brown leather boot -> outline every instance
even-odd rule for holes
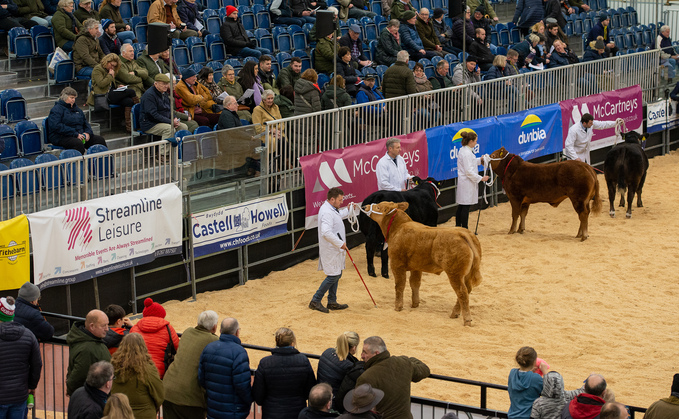
[[[125,122],[125,128],[128,133],[131,133],[132,124],[131,123],[131,107],[126,107],[124,108]]]

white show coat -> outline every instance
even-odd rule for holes
[[[408,175],[406,164],[404,159],[400,155],[396,157],[396,165],[387,152],[378,162],[376,166],[376,174],[378,185],[378,190],[384,190],[401,191],[406,189],[406,180],[412,176]]]
[[[456,191],[456,203],[463,205],[473,205],[478,203],[478,183],[483,178],[478,173],[478,167],[481,163],[481,159],[476,157],[472,149],[468,146],[464,146],[459,150],[457,159],[458,175],[458,181]]]
[[[325,274],[331,276],[340,275],[345,267],[346,251],[340,248],[346,241],[345,228],[342,219],[347,218],[349,214],[348,208],[343,208],[338,211],[326,200],[319,210],[318,217],[319,264],[318,265],[318,270],[323,270]],[[339,232],[341,239],[337,236]]]
[[[605,129],[615,127],[617,121],[594,121],[592,128],[585,129],[580,121],[569,128],[564,147],[564,153],[567,158],[574,160],[580,158],[583,162],[590,163],[590,145],[593,134],[593,129]]]

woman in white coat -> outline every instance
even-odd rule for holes
[[[457,160],[458,174],[458,181],[456,191],[456,201],[458,205],[456,213],[456,226],[461,227],[468,228],[468,222],[470,206],[478,203],[478,182],[488,180],[489,176],[480,176],[478,172],[478,166],[483,164],[483,158],[477,158],[474,153],[473,149],[477,144],[478,139],[476,133],[470,131],[461,133],[462,138],[461,142],[462,146],[458,154]]]

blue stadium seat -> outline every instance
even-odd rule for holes
[[[209,55],[212,61],[222,61],[226,59],[226,49],[224,44],[219,34],[210,33],[205,37],[205,41],[208,49]]]
[[[214,71],[214,81],[215,83],[219,83],[219,82],[222,77],[222,73],[221,68],[222,70],[223,64],[219,61],[211,61],[206,64],[206,67],[212,68]]]
[[[33,39],[30,34],[29,31],[22,27],[14,27],[9,30],[8,35],[9,58],[26,59],[34,58],[34,50]]]
[[[510,40],[512,44],[516,44],[520,43],[522,39],[521,34],[517,26],[515,26],[512,22],[508,22],[507,25],[507,29],[509,30],[510,36]]]
[[[372,60],[374,61],[376,57],[376,52],[377,46],[379,41],[375,40],[371,41],[370,40],[369,46],[371,53]]]
[[[280,68],[284,68],[288,66],[290,64],[290,60],[292,56],[289,53],[285,52],[281,52],[277,54],[276,55],[276,59],[278,63]]]
[[[46,167],[40,167],[41,188],[48,191],[64,186],[65,180],[61,170],[62,170],[61,165],[53,165]],[[36,156],[35,163],[37,165],[43,165],[57,161],[59,160],[55,155],[47,153]]]
[[[317,82],[318,86],[322,89],[329,83],[330,79],[330,78],[327,74],[323,73],[319,73]]]
[[[380,0],[372,0],[370,3],[370,7],[371,11],[375,13],[379,16],[383,15],[382,14],[382,8]]]
[[[20,145],[21,155],[24,156],[43,153],[43,144],[40,130],[34,122],[30,121],[21,121],[15,125],[15,133]]]
[[[491,33],[490,35],[491,43],[496,46],[500,44],[499,40],[499,36],[497,32],[494,27],[491,27]]]
[[[507,52],[507,49],[504,47],[497,47],[497,55],[502,55],[506,56]]]
[[[509,30],[508,30],[507,26],[501,23],[499,23],[495,25],[495,29],[497,30],[499,37],[499,45],[506,46],[511,45]]]
[[[36,25],[30,29],[30,33],[33,40],[34,48],[35,55],[41,57],[45,57],[54,52],[55,49],[54,40],[50,30],[45,27],[40,25]]]
[[[617,29],[621,27],[621,18],[620,14],[617,10],[613,9],[611,9],[610,14],[610,28],[613,29]]]
[[[220,9],[222,6],[219,0],[206,0],[206,2],[205,4],[207,9],[215,9],[213,10]]]
[[[297,25],[291,25],[288,27],[288,31],[291,37],[293,50],[305,50],[307,47],[306,39],[306,35],[301,27]]]
[[[249,6],[238,6],[238,15],[243,25],[246,30],[255,30],[256,26],[255,14],[251,10]]]
[[[120,14],[123,19],[129,19],[134,16],[133,10],[133,6],[131,1],[122,1],[118,9],[118,10]]]
[[[210,128],[211,127],[206,126],[200,126],[194,130],[193,134],[195,135],[205,133],[214,131]]]
[[[149,9],[151,4],[151,0],[136,0],[136,4],[137,16],[142,16],[146,17],[148,14]]]
[[[578,36],[584,33],[584,28],[583,19],[582,21],[579,17],[574,20],[573,21],[573,32],[575,36]]]
[[[204,65],[209,61],[208,57],[208,53],[206,45],[201,38],[197,37],[188,37],[186,40],[186,44],[189,50],[192,62],[195,64],[200,64]]]
[[[629,24],[630,26],[634,26],[638,25],[638,15],[636,11],[633,6],[629,6],[628,5],[627,10],[629,17]]]
[[[459,62],[457,55],[451,53],[444,55],[444,59],[449,62],[450,68],[451,69],[453,69],[455,65],[457,65]]]
[[[423,58],[418,61],[418,62],[423,65],[427,78],[433,77],[434,69],[434,65],[429,59]]]
[[[566,22],[565,31],[566,35],[569,37],[574,36],[573,22],[569,20],[569,21]]]
[[[302,72],[312,67],[311,64],[311,60],[308,54],[303,50],[294,50],[292,54],[293,57],[299,57],[302,61]]]
[[[88,169],[91,177],[95,179],[101,179],[110,177],[112,173],[112,168],[114,167],[113,156],[112,154],[107,155],[92,157],[88,159]],[[95,154],[108,152],[108,149],[106,146],[99,144],[95,144],[88,148],[85,154],[89,156]]]
[[[209,33],[219,35],[220,31],[221,23],[218,12],[212,9],[205,9],[203,13],[202,17],[205,23],[205,25]]]
[[[1,92],[0,95],[0,114],[5,121],[12,122],[20,121],[22,120],[27,119],[26,101],[18,90],[12,89],[8,89]]]
[[[268,49],[273,52],[275,49],[273,36],[271,34],[267,29],[263,28],[259,28],[254,31],[255,37],[260,47]]]
[[[2,177],[0,179],[0,185],[1,195],[3,200],[10,198],[14,196],[14,175]],[[0,164],[0,172],[5,171],[10,169],[4,164]]]
[[[15,174],[15,176],[17,191],[22,195],[26,195],[34,193],[38,187],[39,183],[38,175],[39,171],[37,170],[27,170]],[[10,164],[10,169],[16,169],[34,166],[34,163],[30,160],[26,158],[16,158]]]
[[[368,17],[364,17],[360,19],[363,29],[363,36],[364,34],[363,40],[366,42],[378,39],[377,25],[376,25],[374,20]]]
[[[73,185],[77,182],[82,183],[84,180],[84,162],[82,158],[82,154],[77,150],[72,149],[62,150],[58,158],[61,160],[80,157],[79,161],[73,162],[67,162],[63,163],[64,171],[66,175],[66,183]],[[80,176],[77,176],[79,172]]]
[[[341,36],[343,36],[347,35],[349,29],[349,25],[347,22],[340,20],[340,26]]]
[[[255,16],[256,23],[256,27],[262,29],[267,29],[271,28],[271,19],[268,10],[267,6],[259,4],[254,4],[251,9]]]
[[[621,20],[621,26],[622,28],[626,28],[630,26],[629,19],[629,13],[628,13],[626,8],[621,8],[617,9],[620,14]]]
[[[5,124],[0,125],[0,139],[4,139],[4,149],[0,155],[0,160],[12,159],[20,156],[20,150],[17,137],[13,129]]]
[[[133,46],[135,57],[135,59],[139,58],[147,47],[147,44],[141,43],[134,43]]]
[[[279,26],[275,26],[272,30],[272,35],[276,45],[278,51],[283,52],[292,52],[292,38],[286,27]]]
[[[379,16],[375,16],[374,21],[377,27],[378,37],[384,29],[386,29],[388,23],[388,19],[386,17],[378,15]]]
[[[178,66],[183,67],[187,66],[191,63],[190,58],[189,50],[185,43],[181,40],[176,38],[172,40],[173,48],[173,58],[175,62]]]
[[[148,26],[146,16],[135,16],[131,18],[130,25],[133,29],[137,39],[138,43],[147,43],[147,28]]]

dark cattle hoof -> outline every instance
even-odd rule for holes
[[[376,277],[376,274],[373,266],[373,268],[368,267],[368,275],[372,277]]]
[[[376,277],[378,276],[374,273],[376,272],[370,272],[367,274],[371,277]]]
[[[389,279],[389,277],[388,273],[382,273],[382,277],[388,279]]]

